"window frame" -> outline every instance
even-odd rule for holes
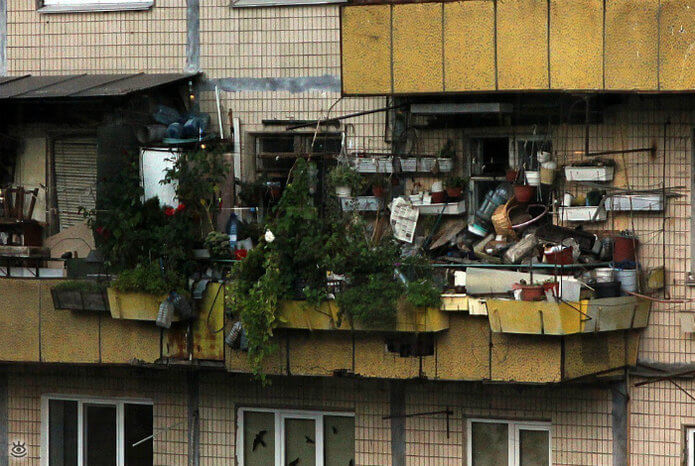
[[[323,5],[347,3],[347,0],[230,0],[230,4],[231,8],[244,8],[267,7],[286,7],[291,6],[314,5]]]
[[[695,426],[685,426],[686,454],[685,464],[688,466],[695,466]]]
[[[315,427],[316,437],[315,441],[316,455],[316,466],[324,466],[324,417],[328,416],[345,417],[355,417],[354,412],[340,411],[331,411],[288,409],[257,407],[238,407],[236,411],[236,450],[235,455],[237,460],[237,464],[244,466],[244,412],[251,412],[274,413],[274,419],[275,465],[284,465],[285,448],[286,448],[284,436],[285,424],[285,419],[309,419],[315,421]]]
[[[116,466],[123,466],[125,462],[125,451],[123,443],[125,438],[125,404],[154,406],[154,402],[149,399],[119,397],[113,398],[84,395],[44,394],[41,398],[41,422],[40,443],[41,465],[46,466],[50,464],[49,451],[49,402],[53,400],[58,401],[71,401],[77,403],[77,423],[78,441],[77,445],[78,457],[77,466],[84,466],[84,405],[107,405],[116,407],[116,433],[117,451]],[[154,434],[154,420],[152,428]]]
[[[472,465],[472,423],[480,423],[507,424],[508,432],[508,450],[509,466],[520,465],[520,449],[519,430],[525,430],[544,431],[548,433],[548,442],[549,466],[552,466],[552,426],[551,422],[541,421],[531,421],[488,418],[468,418],[466,421],[466,456],[468,465]]]
[[[42,14],[59,13],[74,13],[97,12],[131,11],[148,10],[154,7],[154,0],[112,0],[107,2],[103,2],[96,0],[37,0],[37,11]]]

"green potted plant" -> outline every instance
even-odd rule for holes
[[[328,180],[335,190],[336,196],[341,197],[350,197],[353,191],[358,191],[362,188],[364,180],[362,176],[355,170],[347,164],[340,163],[328,174]]]
[[[69,280],[61,283],[52,288],[51,292],[54,308],[67,310],[82,311],[109,312],[109,304],[106,290],[107,287],[105,283],[98,282],[91,280]]]
[[[383,198],[385,194],[388,183],[388,179],[383,175],[377,174],[373,174],[369,179],[369,183],[371,187],[373,195],[379,198]]]
[[[463,190],[467,183],[466,180],[460,177],[453,176],[446,179],[445,183],[447,195],[450,200],[459,200],[462,196]]]

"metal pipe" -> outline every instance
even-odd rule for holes
[[[648,152],[653,153],[657,150],[654,146],[650,146],[652,147],[618,150],[611,150],[596,152],[592,152],[590,153],[587,151],[583,154],[587,157],[591,157],[607,155],[615,155],[631,153]]]
[[[363,111],[345,115],[332,118],[328,120],[314,120],[300,125],[296,125],[292,126],[286,128],[287,131],[291,130],[315,126],[318,124],[325,125],[323,124],[333,123],[342,120],[370,114],[377,113],[400,108],[404,107],[408,104],[401,104],[399,105],[394,105],[371,110]]]

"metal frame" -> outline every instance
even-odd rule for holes
[[[323,437],[324,429],[323,421],[325,416],[355,417],[354,413],[335,411],[300,410],[292,409],[280,409],[248,407],[239,407],[237,411],[236,438],[236,457],[239,465],[244,465],[244,449],[243,445],[244,417],[245,412],[261,412],[274,414],[274,418],[275,466],[281,466],[286,464],[285,457],[285,444],[284,440],[286,419],[309,419],[315,421],[315,432],[316,466],[324,466],[323,447],[324,441]]]
[[[42,0],[38,0],[37,4],[39,13],[69,13],[92,12],[124,11],[137,10],[146,10],[154,7],[154,0],[115,0],[107,2],[103,2],[96,0],[59,0],[55,4],[56,0]]]
[[[262,7],[285,6],[317,5],[346,3],[347,0],[231,0],[231,8],[241,8]]]
[[[117,466],[124,466],[125,462],[124,452],[124,408],[125,404],[154,405],[153,400],[132,398],[104,398],[82,395],[44,394],[41,398],[41,431],[40,438],[41,466],[49,466],[49,400],[56,400],[77,402],[77,429],[78,443],[77,466],[84,466],[84,406],[104,405],[116,407],[116,428]]]
[[[552,426],[550,422],[529,421],[487,418],[468,418],[466,421],[466,450],[467,464],[473,464],[472,457],[472,423],[508,424],[508,462],[509,466],[516,466],[520,465],[520,450],[519,431],[522,430],[548,431],[548,448],[549,466],[552,466]]]

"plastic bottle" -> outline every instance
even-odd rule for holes
[[[238,225],[239,221],[234,213],[232,213],[228,221],[227,226],[227,232],[229,236],[229,240],[230,248],[233,252],[236,248],[236,244],[238,240]]]

